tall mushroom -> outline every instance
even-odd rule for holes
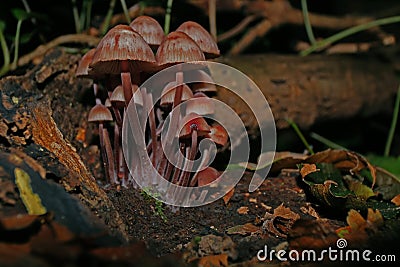
[[[134,30],[140,34],[143,38],[150,46],[153,50],[157,49],[161,43],[164,37],[164,32],[160,24],[153,18],[148,16],[143,15],[138,17],[131,22],[129,26]]]
[[[210,34],[199,24],[195,22],[191,21],[188,21],[183,23],[175,30],[178,32],[184,32],[196,42],[204,53],[206,58],[208,59],[215,58],[220,56],[220,52],[216,43]]]
[[[120,74],[127,106],[132,97],[132,77],[135,84],[139,83],[139,72],[154,68],[155,58],[153,53],[150,47],[142,37],[130,27],[126,25],[118,25],[109,30],[99,43],[90,65],[93,71],[100,73],[107,73]],[[132,72],[133,77],[130,76]]]
[[[101,103],[100,97],[99,99],[98,97],[98,86],[97,81],[101,76],[94,73],[89,74],[89,66],[91,62],[96,51],[96,49],[92,47],[87,53],[83,55],[77,67],[75,75],[80,78],[84,78],[93,79],[93,92],[96,100],[96,104]]]

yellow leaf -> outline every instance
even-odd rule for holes
[[[38,194],[34,193],[31,186],[31,180],[29,175],[23,170],[19,168],[15,168],[14,173],[15,177],[15,181],[20,193],[20,196],[28,212],[28,214],[33,215],[41,215],[46,213],[47,212],[46,208],[42,205],[41,200]]]

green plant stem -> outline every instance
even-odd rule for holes
[[[0,77],[7,73],[9,69],[10,59],[10,55],[8,47],[6,41],[4,37],[3,31],[0,31],[0,42],[2,50],[3,56],[3,65],[1,69],[0,70]]]
[[[15,38],[14,47],[15,45],[14,56],[13,61],[11,65],[11,69],[16,69],[17,65],[18,58],[19,54],[20,33],[23,20],[18,20],[17,25]]]
[[[103,23],[101,31],[102,35],[106,35],[105,34],[108,30],[109,26],[113,13],[116,1],[117,0],[111,0],[110,3],[109,8],[107,12],[107,14]]]
[[[296,124],[290,119],[286,119],[286,120],[289,124],[294,130],[299,137],[302,142],[306,148],[309,152],[310,154],[314,154],[314,152],[312,148],[309,144],[300,130]]]
[[[317,42],[309,48],[302,51],[300,53],[301,56],[305,56],[315,51],[325,47],[339,40],[361,31],[367,30],[367,29],[387,24],[396,23],[400,22],[400,16],[392,16],[394,17],[389,17],[368,22],[364,24],[358,25],[344,30],[327,38]]]
[[[314,36],[308,13],[307,0],[301,0],[301,4],[303,16],[306,32],[311,45],[315,45],[316,44],[316,40]]]
[[[400,106],[400,85],[399,85],[395,102],[395,106],[394,107],[392,120],[388,136],[384,152],[384,156],[389,156],[391,146],[395,132],[395,131],[397,124],[398,117]]]
[[[337,149],[347,150],[346,148],[324,137],[316,133],[312,132],[311,134],[310,132],[310,137],[311,137],[320,142],[324,144],[328,147],[330,148]]]
[[[71,0],[73,7],[72,6],[73,10],[73,14],[75,26],[75,29],[76,33],[80,33],[81,31],[80,23],[79,14],[76,2],[76,0]]]
[[[93,2],[93,0],[89,0],[87,1],[86,10],[86,16],[85,25],[85,29],[88,29],[90,27],[91,21],[91,14]]]
[[[170,28],[171,14],[173,2],[173,0],[168,0],[167,5],[166,13],[165,17],[164,28],[164,32],[167,36],[168,32],[169,34]]]
[[[130,24],[131,20],[129,15],[129,11],[126,4],[125,0],[120,0],[121,5],[126,19],[128,24]]]

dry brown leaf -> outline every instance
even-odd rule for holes
[[[287,208],[282,204],[275,209],[273,214],[266,212],[264,218],[265,220],[262,227],[263,231],[267,233],[270,233],[276,236],[286,238],[289,232],[295,221],[301,218],[298,214],[294,212],[289,208]]]
[[[245,206],[243,206],[237,209],[237,211],[238,213],[243,215],[244,214],[248,214],[249,208]]]
[[[211,255],[200,258],[199,263],[198,261],[198,266],[205,267],[224,267],[228,266],[228,255],[226,254],[221,254],[219,255]]]
[[[247,223],[243,225],[238,225],[227,229],[227,234],[234,234],[247,235],[256,233],[260,233],[261,228],[254,225],[251,223]]]
[[[392,198],[391,202],[395,204],[396,206],[400,206],[400,194],[398,195],[397,195],[393,198]]]
[[[319,215],[313,207],[309,204],[305,206],[303,206],[299,209],[305,214],[307,214],[317,219],[320,219],[320,216]]]
[[[336,231],[339,236],[356,243],[357,242],[363,242],[368,241],[369,235],[377,231],[379,227],[383,226],[383,218],[379,210],[373,211],[370,207],[368,210],[367,219],[364,219],[359,212],[353,209],[349,211],[346,220],[349,226],[342,227],[336,230]]]
[[[303,163],[302,169],[301,167],[300,174],[301,174],[303,178],[307,176],[308,174],[319,171],[319,168],[318,170],[315,164],[309,164],[305,163],[304,165]]]
[[[235,188],[232,188],[228,193],[223,196],[223,200],[226,206],[228,204],[230,199],[231,199],[234,194]]]

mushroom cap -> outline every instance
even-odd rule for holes
[[[199,24],[193,21],[189,21],[182,23],[176,30],[176,31],[185,33],[194,40],[205,54],[206,58],[215,58],[220,56],[220,52],[216,43],[210,34]]]
[[[165,67],[176,64],[180,63],[198,61],[204,61],[205,59],[204,55],[200,48],[193,39],[192,39],[186,34],[182,32],[171,32],[165,37],[163,41],[160,45],[157,51],[156,56],[156,60],[159,66]]]
[[[220,175],[218,171],[215,168],[211,167],[206,167],[206,168],[202,170],[196,174],[198,186],[203,186],[211,183],[217,179]]]
[[[142,15],[138,17],[131,22],[129,26],[135,31],[139,33],[143,38],[151,47],[156,49],[161,43],[164,37],[164,32],[161,26],[158,22],[158,21],[151,17]]]
[[[193,97],[186,102],[186,112],[187,114],[191,113],[195,113],[201,115],[213,114],[215,110],[214,108],[214,104],[210,98],[204,94],[202,93],[196,93]]]
[[[174,101],[176,91],[177,87],[177,81],[173,81],[168,83],[167,84],[164,88],[161,94],[161,98],[160,103],[161,106],[165,106],[172,105]],[[193,94],[191,89],[186,84],[182,84],[182,94],[181,101],[185,101],[193,97]]]
[[[198,82],[191,84],[192,86],[192,90],[195,92],[215,92],[217,91],[215,83],[210,75],[208,74],[203,70],[197,70],[189,75],[195,80],[201,81],[203,82]]]
[[[76,75],[77,77],[86,78],[96,78],[96,75],[89,75],[89,66],[92,61],[94,55],[97,49],[93,48],[88,51],[88,52],[84,54],[79,62],[78,66],[76,70]]]
[[[210,128],[210,133],[208,133],[207,137],[208,137],[215,143],[219,145],[224,146],[228,143],[228,134],[225,128],[219,124],[215,123]]]
[[[192,130],[196,130],[199,137],[204,136],[206,136],[210,131],[210,127],[204,118],[199,115],[195,113],[190,113],[183,117],[180,123],[182,127],[180,132],[179,133],[179,138],[182,139],[186,139],[191,138]]]
[[[137,69],[145,71],[154,68],[155,60],[154,54],[150,47],[142,37],[130,27],[127,25],[118,25],[109,30],[107,34],[102,38],[97,47],[90,66],[94,73],[105,74],[116,74],[121,73],[121,62],[125,61],[129,61],[129,71],[133,72]]]
[[[115,105],[118,107],[124,107],[125,105],[125,98],[123,89],[122,85],[118,85],[113,91],[110,97],[110,101]],[[136,93],[138,89],[137,85],[132,84],[132,91],[134,99],[134,103],[142,106],[143,105],[143,101],[141,93]]]
[[[88,118],[88,122],[99,122],[112,121],[113,119],[112,115],[110,111],[105,105],[101,104],[96,104],[96,105],[92,107],[89,113]]]

